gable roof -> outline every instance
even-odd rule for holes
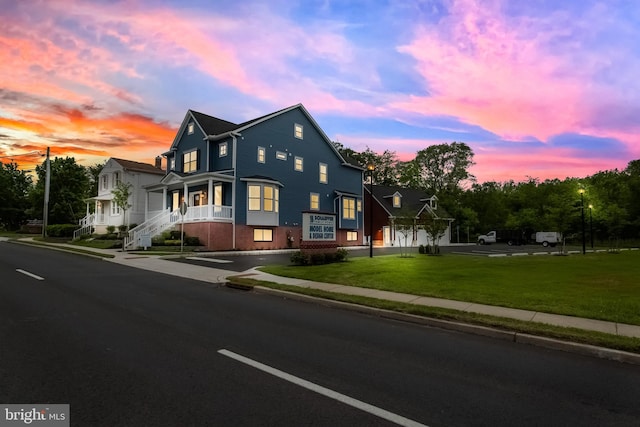
[[[199,123],[206,135],[215,135],[225,133],[235,129],[239,126],[234,123],[218,118],[207,115],[193,110],[188,110],[193,116],[195,120]]]
[[[437,206],[435,210],[430,207],[428,201],[436,196],[430,196],[420,190],[395,186],[383,186],[373,185],[373,197],[380,206],[384,208],[387,213],[391,216],[395,216],[401,212],[410,212],[417,216],[421,214],[425,210],[438,218],[450,219],[450,215],[443,209]],[[397,194],[401,196],[401,207],[393,207],[393,196]],[[370,185],[365,185],[366,190],[370,192]]]
[[[362,166],[350,159],[346,159],[339,151],[302,104],[300,103],[238,124],[192,110],[188,110],[186,115],[175,137],[170,150],[174,150],[191,116],[205,134],[205,138],[211,141],[219,140],[241,132],[251,127],[298,108],[305,115],[325,141],[331,148],[341,161],[343,165],[363,170]],[[163,154],[168,155],[170,151]]]
[[[122,159],[112,157],[111,159],[117,163],[122,166],[123,170],[128,171],[146,173],[160,175],[164,175],[165,171],[150,164],[138,162]]]

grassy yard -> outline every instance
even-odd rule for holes
[[[506,257],[496,258],[449,255],[434,257],[419,255],[409,258],[404,258],[394,255],[369,258],[352,258],[343,263],[307,267],[289,266],[269,266],[261,268],[266,272],[283,276],[295,277],[322,282],[334,283],[494,305],[627,323],[640,325],[640,251],[623,251],[619,253],[596,253],[584,255]]]

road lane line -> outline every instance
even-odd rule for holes
[[[44,280],[44,278],[29,272],[21,269],[16,269],[17,272],[21,273],[38,280]]]
[[[218,353],[250,366],[280,378],[317,393],[374,415],[402,426],[419,427],[428,427],[425,425],[417,422],[353,398],[316,384],[261,363],[225,349],[219,349]]]

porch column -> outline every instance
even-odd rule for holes
[[[149,193],[148,189],[145,193],[145,206],[144,221],[146,222],[148,218],[149,202]]]
[[[189,204],[188,201],[189,201],[188,196],[188,186],[186,182],[184,183],[183,192],[183,202],[187,203],[187,205]]]
[[[210,218],[214,217],[213,216],[213,207],[212,209],[213,204],[212,202],[214,194],[213,193],[213,179],[209,177],[208,181],[208,185],[207,210],[208,208],[207,215]]]

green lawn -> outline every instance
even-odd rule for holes
[[[292,266],[269,266],[261,268],[266,272],[283,276],[295,277],[322,282],[334,283],[458,300],[620,322],[640,325],[640,251],[623,251],[619,253],[596,253],[584,255],[506,257],[496,258],[449,255],[434,257],[419,255],[409,258],[404,258],[394,255],[369,258],[352,258],[343,263],[304,267]]]

